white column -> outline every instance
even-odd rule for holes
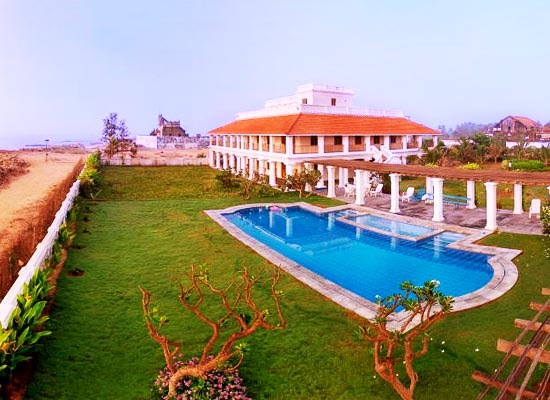
[[[320,189],[325,187],[324,184],[324,176],[323,178],[324,172],[324,166],[320,164],[318,165],[318,169],[320,172],[321,173],[319,181],[317,183],[316,188]]]
[[[225,153],[223,155],[223,169],[227,169],[229,168],[229,164],[228,155],[229,154]]]
[[[359,205],[363,205],[365,204],[364,199],[364,192],[363,175],[363,171],[359,169],[355,170],[356,193],[356,199],[355,204]]]
[[[348,168],[343,168],[344,181],[344,185],[348,183],[349,179],[349,172]]]
[[[251,135],[249,135],[249,150],[253,150],[253,136]]]
[[[338,186],[339,188],[343,188],[347,182],[347,180],[345,176],[345,172],[348,170],[342,167],[340,167],[338,168],[339,176],[339,181]]]
[[[330,198],[334,198],[336,197],[335,186],[335,166],[327,166],[328,184],[327,197]]]
[[[514,184],[514,207],[513,214],[521,214],[523,213],[522,202],[522,184]]]
[[[221,169],[222,167],[221,154],[220,152],[216,152],[216,167],[217,169]]]
[[[276,137],[272,136],[269,136],[269,153],[273,153],[274,151],[274,138]]]
[[[209,166],[211,167],[215,167],[215,158],[214,151],[211,149],[209,149],[209,154],[208,152],[209,160]]]
[[[286,154],[287,156],[291,156],[293,153],[293,139],[295,139],[291,136],[287,136],[286,139]]]
[[[467,194],[466,196],[469,200],[467,202],[466,208],[470,209],[474,209],[476,208],[475,199],[475,181],[467,181]]]
[[[429,194],[433,194],[434,188],[433,190],[433,185],[432,178],[430,177],[426,177],[426,193]]]
[[[344,136],[343,139],[343,152],[345,153],[349,153],[349,143],[350,137],[348,136]]]
[[[436,222],[440,222],[444,221],[443,208],[443,178],[431,178],[432,186],[433,190],[434,204],[433,202],[434,209],[434,213],[432,221]]]
[[[260,135],[259,137],[258,135],[258,151],[263,151],[263,143],[264,137]]]
[[[266,160],[264,159],[259,159],[259,173],[260,175],[264,175],[265,173],[265,164]]]
[[[253,179],[254,177],[255,167],[255,163],[256,159],[252,158],[249,158],[249,179]]]
[[[304,170],[307,171],[311,170],[313,167],[311,163],[304,163]],[[307,192],[311,192],[313,191],[311,186],[308,182],[308,185],[307,183],[305,189]]]
[[[274,187],[277,186],[276,181],[276,162],[274,161],[269,161],[269,184]]]
[[[391,185],[391,206],[389,211],[392,213],[396,213],[400,212],[399,203],[399,189],[400,175],[396,173],[391,173],[390,175],[389,173]]]
[[[238,172],[237,169],[235,161],[236,157],[233,155],[229,155],[229,168],[234,172]]]
[[[325,152],[325,137],[323,136],[318,136],[318,154],[324,154]]]
[[[289,162],[287,162],[286,165],[286,175],[289,176],[293,175],[294,171],[295,163]]]
[[[486,207],[487,219],[485,229],[493,231],[497,229],[497,196],[496,194],[497,184],[496,182],[485,182],[486,192],[487,197],[486,200]]]

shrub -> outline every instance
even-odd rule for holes
[[[471,170],[480,170],[481,168],[481,166],[479,164],[475,163],[469,163],[462,165],[458,167],[458,168],[462,169]]]
[[[36,348],[38,341],[45,336],[51,334],[51,331],[39,330],[49,317],[41,315],[46,305],[46,298],[48,293],[52,287],[48,284],[49,270],[37,270],[27,285],[24,286],[23,292],[17,298],[17,305],[12,314],[6,328],[0,331],[0,376],[4,382],[10,378],[11,374],[16,368],[19,363],[30,359],[31,354]]]
[[[80,195],[86,198],[94,198],[99,193],[97,189],[100,183],[100,174],[98,170],[100,163],[100,154],[97,152],[89,156],[86,162],[83,172],[79,175],[78,179],[80,179]]]
[[[224,189],[232,189],[236,188],[240,186],[240,178],[234,174],[230,169],[223,169],[217,173],[215,178],[219,186]]]
[[[239,375],[237,370],[227,369],[222,366],[215,370],[207,373],[204,379],[199,378],[187,377],[180,381],[177,387],[177,400],[213,400],[217,399],[240,400],[249,400],[250,398],[246,396],[246,387],[242,385],[243,380]],[[166,400],[171,398],[168,394],[169,379],[172,375],[167,366],[159,372],[157,379],[154,383],[152,391],[157,399],[161,399]],[[174,363],[178,369],[187,365],[194,366],[199,362],[197,357],[187,361],[180,360]]]
[[[511,162],[511,166],[512,170],[523,171],[543,171],[545,170],[545,166],[543,162],[538,160],[512,160]]]

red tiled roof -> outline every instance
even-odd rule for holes
[[[294,114],[288,115],[237,120],[209,132],[213,134],[219,133],[230,134],[278,134],[287,135],[350,134],[354,135],[365,134],[392,135],[407,134],[416,134],[439,135],[440,132],[404,118],[390,117],[358,116],[326,114]]]

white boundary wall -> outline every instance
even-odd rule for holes
[[[61,206],[55,215],[55,217],[46,234],[43,240],[38,244],[34,253],[27,263],[19,272],[18,277],[0,304],[0,325],[5,329],[14,310],[17,304],[17,297],[23,290],[23,286],[28,283],[36,271],[44,267],[44,261],[51,256],[54,243],[57,239],[60,226],[65,222],[68,211],[72,208],[73,202],[79,191],[80,181],[78,178],[73,184]]]

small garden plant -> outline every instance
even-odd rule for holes
[[[283,329],[287,324],[282,314],[280,300],[282,292],[276,288],[281,276],[278,269],[273,269],[271,276],[265,277],[263,271],[253,276],[245,266],[239,278],[234,278],[230,284],[222,290],[214,286],[207,270],[204,266],[192,266],[188,282],[179,284],[179,300],[182,306],[211,328],[211,337],[204,347],[201,357],[193,361],[181,363],[177,359],[182,345],[170,339],[159,331],[168,323],[168,318],[160,314],[157,307],[150,308],[151,295],[145,288],[139,287],[142,294],[142,308],[149,334],[162,348],[167,368],[162,371],[158,382],[167,382],[169,399],[178,395],[178,390],[185,387],[185,382],[194,385],[188,391],[198,390],[197,385],[203,387],[213,374],[223,378],[224,386],[235,377],[231,374],[236,371],[243,361],[246,344],[240,341],[260,329]],[[257,285],[268,285],[274,302],[278,323],[272,323],[268,321],[271,315],[268,309],[260,309],[253,296],[253,288]],[[222,303],[221,312],[215,317],[206,315],[200,308],[207,298],[206,293],[214,294]],[[221,338],[221,332],[227,330],[232,333],[224,335],[224,342],[219,349],[214,350]],[[237,400],[238,397],[223,397]]]

